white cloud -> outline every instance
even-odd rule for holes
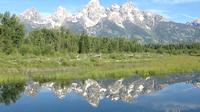
[[[200,2],[200,0],[154,0],[154,2],[159,3],[163,3],[172,4],[176,4],[189,3],[196,2]]]

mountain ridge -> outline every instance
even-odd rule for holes
[[[200,40],[200,35],[195,35],[200,33],[200,24],[195,21],[188,24],[182,24],[167,20],[166,18],[160,15],[151,12],[143,11],[139,10],[132,2],[127,2],[121,5],[114,4],[107,8],[103,7],[100,3],[100,0],[91,0],[84,8],[77,13],[73,14],[69,13],[66,9],[62,7],[58,7],[56,11],[49,16],[43,17],[35,8],[27,9],[26,11],[19,15],[21,21],[25,24],[26,28],[30,30],[38,28],[55,28],[63,26],[74,31],[79,32],[86,31],[89,35],[100,36],[122,36],[130,38],[138,39],[142,42],[150,42],[157,43],[164,42],[162,43],[186,42],[191,41],[191,36],[195,42]],[[166,35],[164,37],[170,37],[168,38],[163,38],[161,30],[163,30]]]
[[[66,9],[60,6],[58,8],[54,13],[49,16],[45,17],[40,14],[35,8],[32,8],[28,9],[21,14],[20,13],[20,18],[23,22],[23,20],[36,21],[40,22],[41,21],[48,23],[52,22],[53,18],[56,17],[51,15],[61,15],[58,17],[62,18],[64,17],[69,20],[67,21],[71,21],[74,23],[79,22],[83,24],[86,28],[92,27],[98,24],[102,19],[106,18],[116,23],[118,26],[123,27],[122,22],[128,20],[134,23],[140,24],[144,21],[145,17],[152,17],[151,20],[154,16],[158,16],[161,17],[161,21],[164,21],[164,17],[162,16],[156,15],[150,12],[147,12],[141,11],[136,7],[134,6],[132,2],[127,2],[119,6],[120,5],[115,4],[113,5],[109,8],[105,8],[102,6],[101,5],[99,0],[91,0],[85,7],[76,14],[71,15],[71,14],[68,13],[67,12]],[[61,16],[62,12],[64,12],[67,14],[65,14]],[[32,17],[38,17],[38,20],[35,20],[37,19]],[[62,26],[64,24],[59,24],[61,25],[57,25],[58,26]],[[55,27],[56,25],[52,25],[51,27]],[[65,11],[60,11],[60,10],[64,10]],[[68,15],[70,16],[65,16]],[[42,21],[41,19],[42,17]]]

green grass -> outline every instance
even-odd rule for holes
[[[41,81],[56,80],[68,80],[68,81],[72,80],[92,78],[96,79],[107,78],[115,78],[126,77],[131,76],[137,74],[146,77],[146,76],[159,75],[161,76],[170,74],[198,72],[200,71],[200,57],[196,56],[182,55],[155,54],[145,53],[137,53],[133,54],[102,54],[100,59],[96,54],[83,54],[78,56],[78,59],[76,54],[69,54],[65,56],[38,56],[40,57],[34,56],[0,56],[0,82],[13,81],[20,81],[32,79]]]

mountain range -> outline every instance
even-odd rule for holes
[[[128,2],[121,5],[113,4],[110,8],[106,8],[101,5],[99,0],[91,0],[84,8],[76,13],[77,14],[72,14],[62,7],[58,7],[57,10],[48,16],[42,16],[38,10],[34,8],[28,9],[19,15],[20,20],[24,23],[27,31],[30,31],[37,28],[57,28],[62,26],[67,28],[77,33],[86,32],[90,35],[96,36],[115,37],[126,37],[136,39],[143,43],[168,43],[191,42],[200,42],[200,18],[192,22],[185,23],[185,24],[181,23],[177,23],[169,20],[162,16],[151,12],[142,11],[135,6],[132,2]]]

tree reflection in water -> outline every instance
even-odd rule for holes
[[[4,84],[0,84],[0,103],[2,103],[6,105],[11,105],[9,104],[14,103],[20,98],[20,94],[25,90],[25,83],[8,83]]]

